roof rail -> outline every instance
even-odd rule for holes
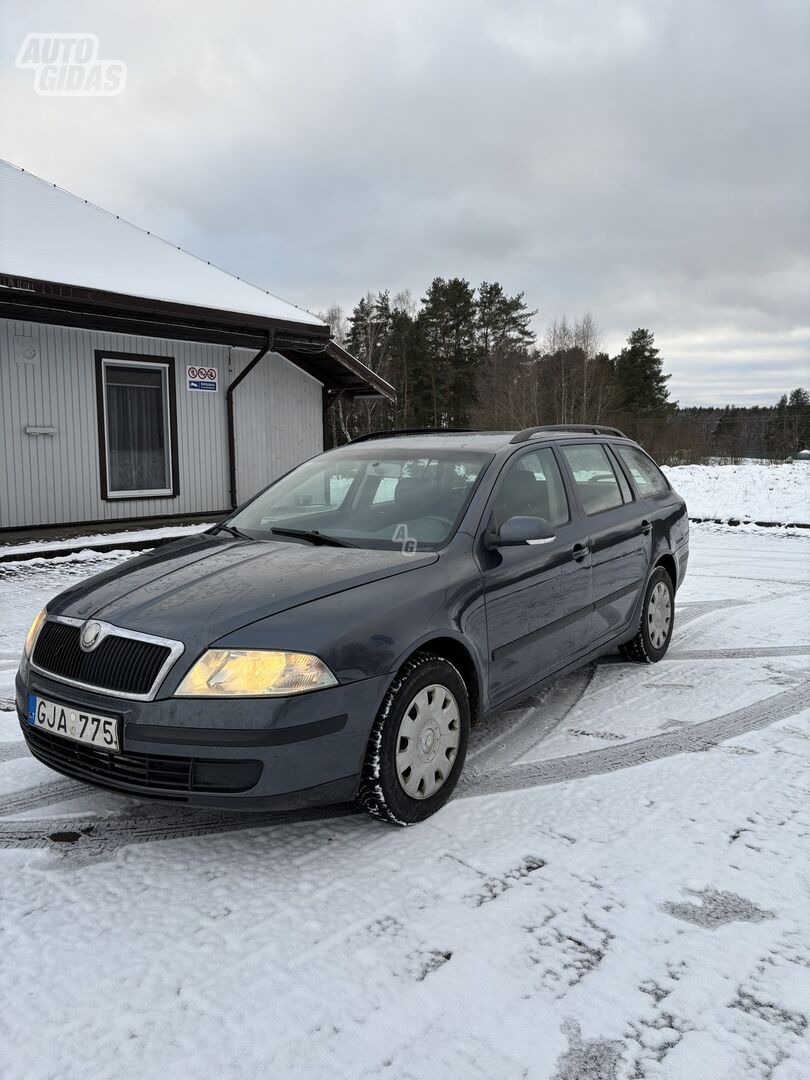
[[[525,429],[515,434],[510,441],[512,444],[521,443],[529,440],[533,435],[549,431],[559,431],[578,432],[602,435],[611,435],[625,438],[624,433],[617,428],[609,426],[584,424],[559,424],[557,425],[544,425]]]
[[[427,434],[451,434],[474,433],[476,429],[442,428],[411,428],[375,431],[358,436],[350,440],[348,444],[353,444],[361,442],[390,437]]]

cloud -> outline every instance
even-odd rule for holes
[[[810,118],[809,8],[802,2],[565,3],[401,0],[274,0],[274,4],[102,3],[7,3],[0,27],[0,90],[9,105],[1,121],[3,155],[313,310],[336,300],[348,308],[369,288],[409,288],[418,296],[436,273],[499,281],[539,308],[538,329],[553,315],[591,310],[612,350],[639,324],[654,329],[681,402],[770,399],[808,378]],[[33,94],[31,73],[13,68],[15,53],[26,31],[88,29],[99,35],[102,54],[128,63],[126,93],[109,99],[42,99]]]

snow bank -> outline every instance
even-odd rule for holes
[[[31,553],[41,553],[46,556],[49,551],[72,548],[77,551],[94,547],[102,544],[111,550],[117,542],[145,541],[155,539],[173,539],[201,532],[212,527],[214,522],[183,526],[167,526],[143,530],[133,529],[114,532],[71,536],[67,533],[64,539],[44,540],[34,540],[20,544],[0,545],[0,555],[27,555]]]
[[[781,524],[810,524],[810,469],[805,463],[795,462],[775,464],[748,460],[739,464],[717,465],[688,465],[663,468],[672,485],[686,500],[690,516],[729,520],[777,522]]]

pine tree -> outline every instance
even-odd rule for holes
[[[479,287],[476,305],[477,317],[477,336],[481,356],[489,356],[497,347],[512,346],[527,346],[534,342],[534,334],[529,326],[529,322],[537,312],[528,310],[523,292],[511,297],[507,296],[499,283],[482,282]]]
[[[639,328],[630,334],[627,345],[613,361],[612,365],[618,393],[618,407],[624,412],[634,417],[664,417],[678,407],[676,403],[670,402],[667,385],[670,375],[663,372],[663,362],[659,355],[659,351],[654,345],[654,334],[650,330]]]
[[[393,315],[388,291],[382,291],[375,296],[369,292],[356,305],[346,321],[345,348],[388,382],[396,385],[396,375],[393,369],[390,350]],[[357,403],[338,401],[335,416],[345,439],[363,432],[388,429],[396,425],[397,419],[396,406],[388,401],[372,399]]]
[[[477,407],[474,414],[476,424],[497,429],[514,424],[516,384],[521,380],[524,367],[528,360],[530,346],[534,344],[535,336],[529,325],[536,311],[528,309],[521,293],[509,298],[499,283],[482,282],[479,287],[476,304],[477,372]]]
[[[423,343],[426,381],[426,415],[423,422],[435,427],[464,427],[469,425],[476,398],[475,377],[477,360],[476,335],[476,308],[474,291],[467,280],[456,278],[447,280],[435,278],[422,301],[423,307],[417,319]]]
[[[791,456],[808,447],[810,443],[810,396],[804,388],[799,387],[781,397],[774,410],[772,420],[767,426],[766,443],[768,453],[772,458],[780,459]]]
[[[797,453],[802,450],[810,448],[810,396],[806,389],[800,387],[791,391],[788,402],[788,409],[791,419],[791,434],[792,446],[791,453]]]
[[[391,326],[391,311],[388,291],[382,291],[375,298],[370,292],[359,301],[348,318],[349,327],[346,337],[346,348],[375,372],[383,375],[388,360],[387,349]]]

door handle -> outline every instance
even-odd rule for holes
[[[575,544],[572,550],[572,558],[576,561],[580,561],[589,555],[590,550],[589,545]]]
[[[641,528],[640,531],[642,535],[647,535],[651,532],[653,527],[651,521],[643,520],[641,524]]]

